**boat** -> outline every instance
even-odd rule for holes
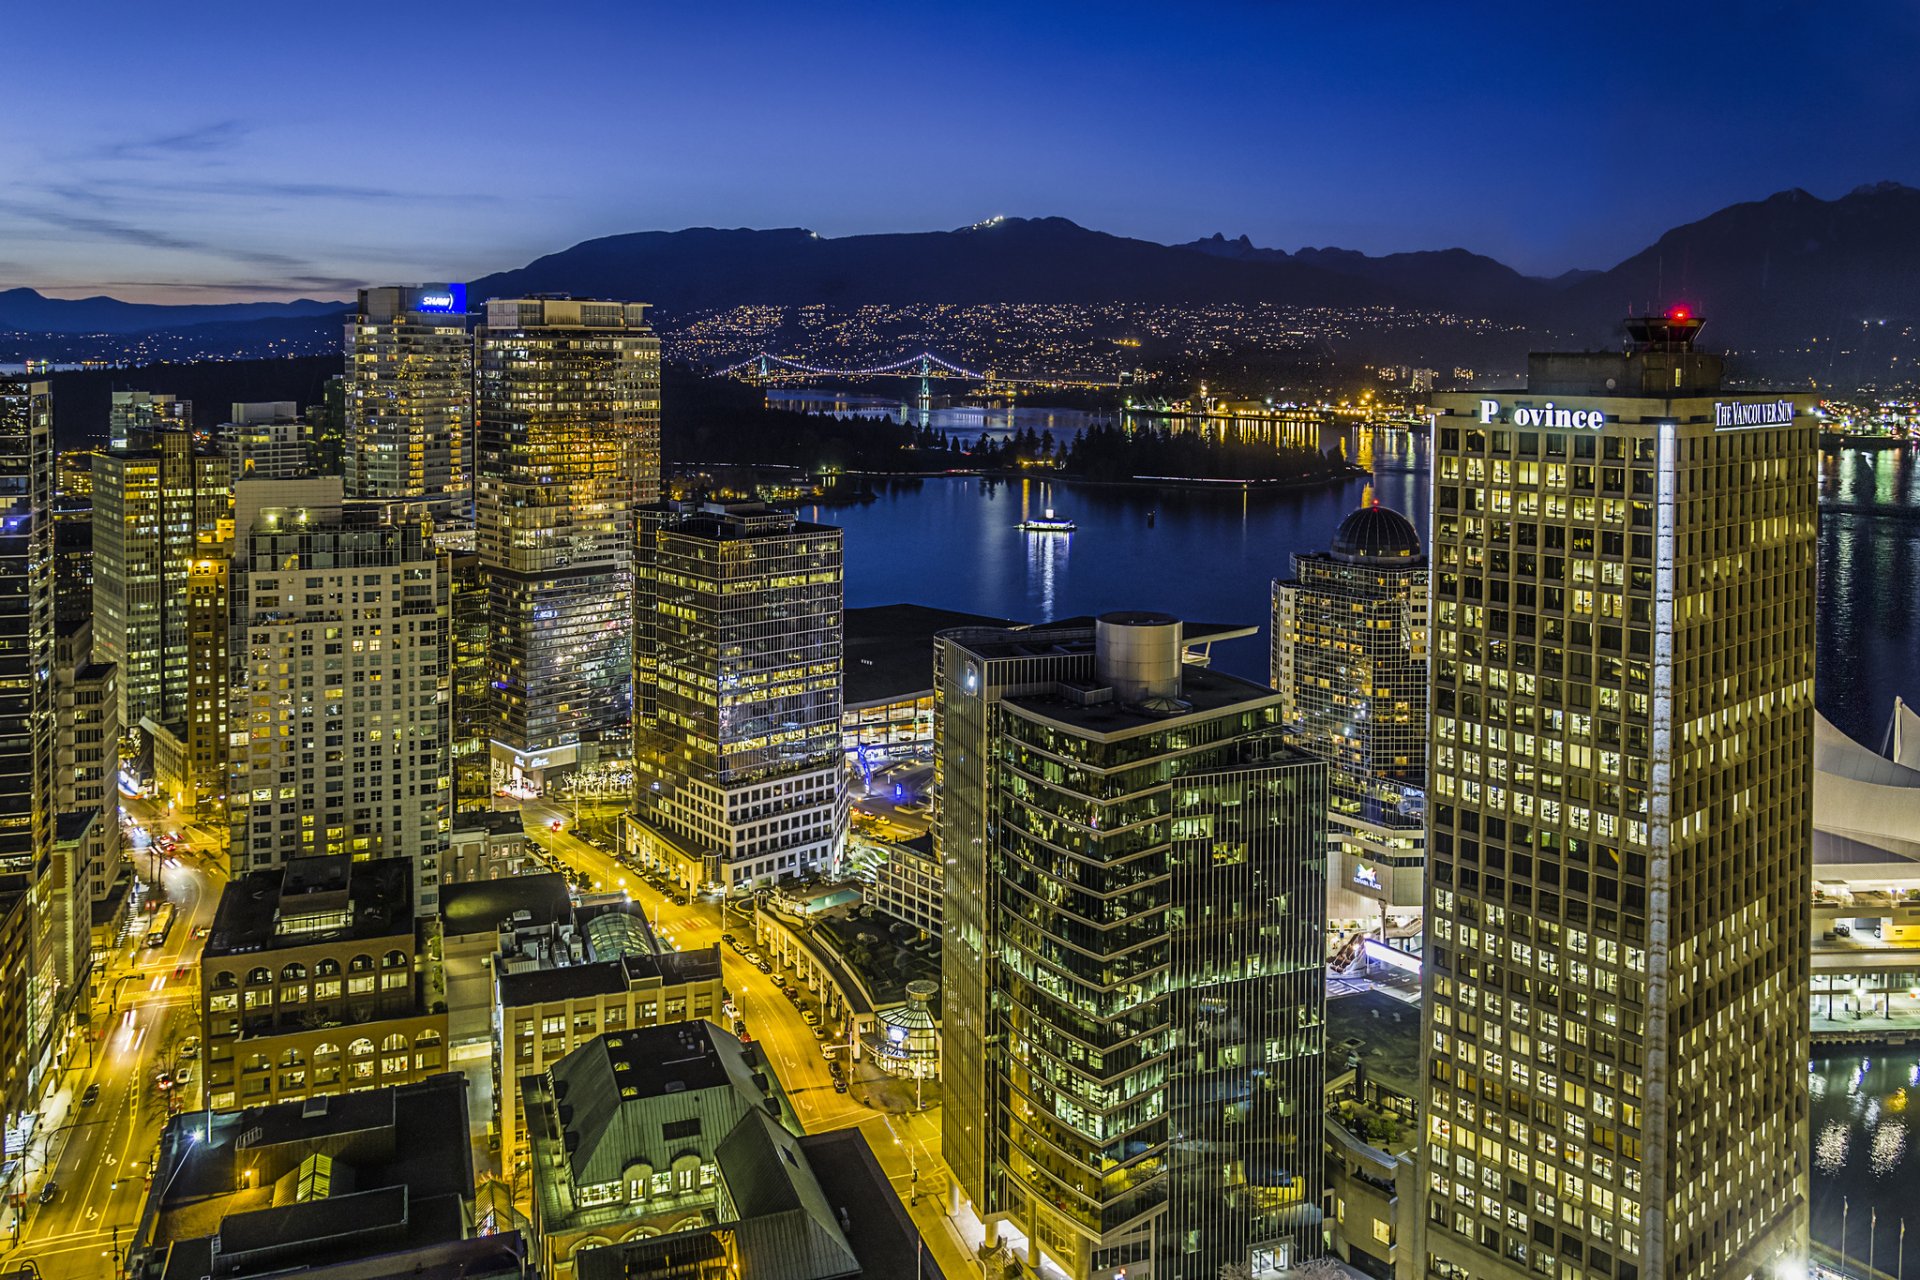
[[[1078,526],[1070,519],[1057,516],[1052,507],[1047,507],[1043,516],[1029,518],[1021,522],[1017,527],[1023,531],[1037,533],[1072,533]]]

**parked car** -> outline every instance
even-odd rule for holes
[[[810,1026],[818,1026],[820,1021],[819,1015],[811,1009],[803,1009],[801,1012],[802,1019]]]
[[[721,935],[722,942],[730,946],[735,945],[736,941],[735,935],[730,932],[726,932]]]
[[[756,966],[761,973],[770,975],[772,972],[772,965],[763,960],[758,962]]]
[[[732,1031],[737,1036],[744,1035],[746,1029],[744,1021],[736,1019],[732,1024]]]
[[[816,1025],[812,1028],[816,1040],[825,1040],[829,1034],[826,1028],[822,1026]]]
[[[825,1045],[821,1047],[822,1057],[832,1063],[838,1046],[834,1045]]]
[[[842,1079],[835,1079],[833,1083],[836,1092],[843,1094],[848,1091],[848,1085],[846,1081]]]
[[[183,1067],[175,1074],[174,1081],[175,1087],[184,1087],[191,1083],[193,1073],[191,1067]]]
[[[95,1083],[89,1085],[81,1096],[80,1103],[81,1107],[89,1107],[95,1104],[98,1099],[101,1087]]]
[[[179,1055],[184,1058],[196,1058],[200,1051],[200,1038],[192,1037],[182,1043],[179,1049]]]
[[[789,984],[783,988],[783,993],[791,1000],[798,1000],[799,996],[799,991],[797,987]]]

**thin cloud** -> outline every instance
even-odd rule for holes
[[[0,200],[0,211],[97,239],[142,247],[214,254],[234,261],[286,270],[297,270],[308,265],[304,259],[275,252],[229,248],[105,217],[96,216],[14,200]]]
[[[251,130],[239,120],[229,119],[178,132],[127,140],[96,148],[91,154],[105,159],[151,159],[212,154],[231,149],[242,141]]]

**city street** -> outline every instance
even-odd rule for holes
[[[43,1105],[41,1128],[28,1152],[24,1206],[0,1217],[0,1270],[32,1262],[46,1280],[113,1275],[111,1258],[137,1220],[145,1193],[150,1163],[167,1112],[168,1098],[154,1083],[157,1071],[190,1065],[196,1077],[182,1094],[181,1105],[189,1108],[197,1097],[199,1060],[178,1058],[179,1045],[198,1034],[196,989],[200,943],[194,930],[211,924],[225,875],[207,870],[204,847],[158,863],[166,899],[176,905],[176,919],[164,946],[148,949],[141,916],[114,949],[101,955],[91,1024]],[[127,802],[127,811],[142,823],[160,820],[150,804]],[[82,1099],[89,1085],[98,1085],[98,1096],[89,1107]],[[56,1190],[44,1205],[38,1198],[50,1179]]]

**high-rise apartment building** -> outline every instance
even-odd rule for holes
[[[17,1074],[31,1085],[38,1083],[56,1022],[75,989],[71,958],[60,945],[75,910],[71,879],[54,864],[55,733],[52,512],[54,472],[50,391],[47,383],[0,379],[0,896],[22,893],[13,926],[26,930],[20,951],[30,966],[24,981],[24,1023],[19,1029],[25,1060]]]
[[[1289,741],[1330,764],[1329,913],[1336,921],[1361,921],[1376,928],[1383,940],[1417,948],[1417,922],[1424,900],[1424,784],[1427,729],[1427,562],[1418,533],[1404,516],[1373,502],[1343,519],[1328,551],[1294,555],[1294,577],[1272,583],[1272,684],[1280,694]]]
[[[421,523],[388,524],[372,511],[342,508],[338,478],[292,482],[242,482],[235,509],[248,531],[236,541],[227,587],[230,598],[229,814],[233,876],[277,867],[296,858],[343,852],[359,858],[407,858],[416,869],[412,901],[421,915],[437,910],[440,855],[450,831],[448,569]]]
[[[1427,1090],[1420,1164],[1421,1274],[1446,1280],[1516,1280],[1529,1276],[1665,1280],[1762,1277],[1806,1256],[1808,1224],[1808,1066],[1817,439],[1814,421],[1789,397],[1724,391],[1721,358],[1694,350],[1700,320],[1678,313],[1629,322],[1626,351],[1532,355],[1525,388],[1435,397],[1429,868],[1424,1022]]]
[[[1317,1254],[1321,1236],[1326,764],[1284,745],[1276,692],[1184,661],[1181,623],[1158,614],[1105,614],[1093,627],[950,631],[936,640],[936,853],[945,869],[942,1153],[992,1237],[1004,1222],[1073,1280],[1215,1280],[1233,1266],[1258,1274]]]
[[[840,730],[843,668],[843,566],[841,529],[800,521],[791,513],[757,505],[686,504],[643,507],[635,563],[635,765],[641,856],[692,889],[718,883],[728,888],[837,867],[847,837],[848,805]]]
[[[602,740],[627,741],[632,717],[632,569],[635,507],[657,499],[659,480],[659,342],[645,318],[646,304],[533,297],[490,301],[478,340],[477,546],[488,585],[494,767],[499,784],[541,786],[548,771],[594,758]]]
[[[230,420],[218,427],[217,436],[221,451],[228,457],[232,479],[294,479],[309,473],[306,424],[302,421],[297,402],[233,402]]]
[[[188,430],[159,431],[149,448],[107,450],[95,460],[93,539],[93,608],[95,657],[119,670],[120,723],[127,732],[142,728],[143,719],[178,733],[186,721],[189,682],[188,605],[190,567],[197,557],[223,552],[232,535],[232,492],[229,459],[218,453],[196,448]]]
[[[465,285],[430,284],[361,289],[358,310],[346,325],[343,440],[347,495],[359,499],[430,500],[440,516],[464,520],[471,516],[473,491],[473,351],[469,334]]]
[[[110,392],[108,446],[116,450],[147,448],[161,432],[182,431],[191,434],[193,419],[192,402],[172,395],[131,390]]]

